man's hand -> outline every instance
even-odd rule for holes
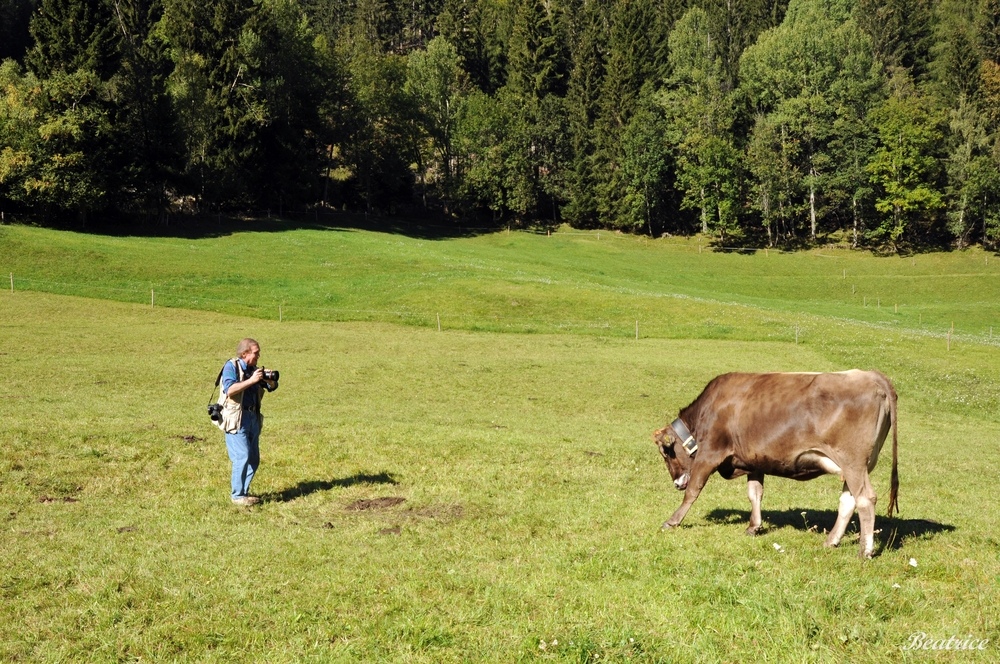
[[[228,395],[230,398],[242,392],[247,388],[253,385],[260,383],[263,379],[263,368],[257,368],[250,376],[239,382],[235,383],[229,388]]]

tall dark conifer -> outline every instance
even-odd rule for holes
[[[858,0],[855,10],[856,22],[871,37],[876,58],[888,69],[903,69],[917,82],[927,75],[933,36],[932,10],[930,0]]]
[[[104,81],[115,69],[115,41],[117,37],[112,19],[113,15],[110,3],[105,0],[42,0],[37,12],[32,19],[30,31],[34,44],[27,57],[27,65],[40,79],[47,79],[57,71],[71,72],[83,69],[91,71]]]
[[[616,226],[622,216],[622,204],[625,188],[622,179],[623,144],[622,137],[629,122],[638,109],[643,96],[649,97],[663,82],[661,78],[667,63],[657,61],[657,57],[666,52],[658,46],[667,40],[668,34],[657,33],[656,7],[653,0],[616,0],[611,13],[607,64],[600,95],[599,108],[600,117],[596,121],[597,148],[596,152],[597,174],[600,179],[598,206],[603,223]]]
[[[149,213],[165,209],[167,190],[175,184],[176,174],[180,167],[182,142],[177,134],[175,118],[166,89],[166,82],[172,68],[167,52],[167,46],[158,35],[156,27],[163,14],[162,0],[122,0],[114,4],[113,26],[119,35],[120,67],[109,88],[114,100],[114,144],[119,182],[115,195],[117,205],[127,209],[137,207]]]
[[[329,127],[320,120],[320,111],[327,99],[326,86],[336,81],[336,74],[314,46],[314,34],[302,20],[298,7],[292,2],[264,2],[245,27],[244,34],[253,34],[242,47],[248,70],[247,87],[255,91],[248,101],[256,110],[255,145],[247,179],[257,203],[273,209],[297,202],[312,202],[316,193],[324,150],[329,138]],[[331,95],[336,94],[336,86],[331,86]]]
[[[517,0],[508,51],[507,83],[498,95],[500,112],[510,130],[505,133],[500,151],[503,155],[500,168],[504,173],[507,207],[523,220],[542,215],[553,220],[558,219],[558,208],[565,195],[565,166],[568,159],[568,144],[563,100],[566,84],[566,68],[565,51],[554,12],[559,8],[553,4],[548,6],[541,0]]]
[[[564,213],[571,222],[579,226],[591,226],[597,224],[597,185],[599,178],[595,156],[597,141],[595,123],[600,114],[600,92],[603,84],[607,46],[608,18],[604,3],[588,0],[578,9],[576,38],[572,48],[572,66],[569,79],[566,106],[572,145],[572,162],[568,179],[568,198]]]
[[[439,34],[447,39],[455,48],[472,83],[481,91],[492,94],[502,87],[506,79],[506,59],[504,41],[509,35],[509,26],[502,25],[501,16],[490,10],[489,5],[481,0],[445,0],[442,10],[437,16],[436,27]]]
[[[933,58],[930,68],[935,83],[944,104],[953,107],[957,106],[959,97],[973,98],[978,95],[980,65],[983,57],[976,31],[974,8],[964,0],[942,0],[937,7],[935,26],[935,42],[931,50]]]
[[[564,69],[560,60],[560,50],[552,17],[542,0],[518,0],[509,47],[507,86],[512,93],[527,99],[540,99],[546,95],[562,91],[566,83],[563,79]]]

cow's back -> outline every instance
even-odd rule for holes
[[[800,455],[804,449],[815,449],[847,463],[851,459],[862,460],[867,466],[876,459],[884,437],[883,429],[888,423],[886,397],[896,398],[891,383],[880,372],[857,370],[833,373],[730,373],[718,377],[705,389],[705,402],[699,410],[716,433],[725,437],[738,456],[780,459]]]

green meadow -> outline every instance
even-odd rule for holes
[[[603,232],[507,233],[438,238],[340,226],[296,228],[275,222],[264,230],[228,230],[211,237],[116,237],[0,225],[0,520],[0,662],[854,662],[997,661],[1000,644],[1000,538],[995,471],[1000,462],[1000,257],[978,250],[883,258],[834,246],[800,252],[722,253],[695,238],[641,238]],[[859,561],[856,518],[839,549],[823,549],[823,533],[834,521],[841,482],[832,476],[804,482],[767,478],[763,535],[745,537],[746,481],[712,478],[679,530],[659,530],[681,500],[650,438],[714,376],[727,371],[820,371],[880,368],[899,392],[900,514],[888,519],[889,454],[876,468],[878,555]],[[230,505],[225,442],[205,413],[216,374],[243,335],[261,341],[263,365],[281,370],[281,387],[266,397],[261,467],[253,488],[265,501],[251,510]]]

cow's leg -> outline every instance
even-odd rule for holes
[[[752,473],[748,475],[748,495],[751,505],[750,522],[749,526],[745,531],[747,535],[756,535],[762,523],[761,506],[763,491],[764,473]]]
[[[860,547],[859,556],[863,559],[873,558],[874,552],[874,535],[876,495],[870,481],[869,477],[866,472],[860,493],[856,497],[860,526]]]
[[[856,506],[856,502],[845,481],[843,485],[842,493],[839,500],[838,517],[825,542],[825,546],[832,547],[836,547],[840,542],[847,528]]]
[[[843,492],[841,498],[841,506],[838,516],[838,520],[826,543],[832,546],[839,542],[850,516],[847,507],[853,502],[859,516],[860,533],[859,544],[859,556],[864,559],[874,556],[874,532],[876,495],[873,489],[867,472],[863,471],[857,474],[845,475],[845,486],[849,491],[851,499],[845,499]]]
[[[693,468],[691,472],[690,479],[686,488],[683,500],[680,506],[668,520],[663,524],[662,529],[667,529],[675,527],[680,524],[688,511],[699,495],[711,473],[716,469],[713,467],[707,471],[697,468]]]

